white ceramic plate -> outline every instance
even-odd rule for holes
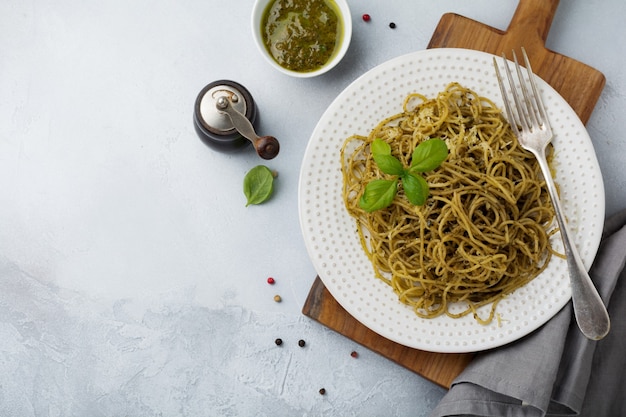
[[[378,334],[406,346],[434,352],[471,352],[497,347],[520,338],[544,324],[566,304],[572,295],[565,260],[553,257],[547,269],[533,281],[501,301],[497,308],[502,320],[485,326],[477,323],[471,315],[456,320],[443,316],[432,319],[423,319],[416,316],[411,308],[399,302],[391,287],[376,278],[369,260],[362,249],[354,221],[343,206],[340,148],[345,139],[354,134],[366,135],[382,118],[401,112],[404,96],[415,91],[432,98],[454,80],[492,100],[502,109],[502,102],[493,67],[493,55],[464,49],[430,49],[398,57],[371,70],[355,81],[338,96],[323,115],[312,135],[304,156],[299,181],[299,212],[302,231],[308,252],[317,272],[330,293],[353,317]],[[588,133],[575,113],[563,98],[544,81],[538,81],[555,135],[553,142],[555,149],[555,178],[560,187],[561,199],[572,232],[584,263],[589,269],[599,246],[605,214],[604,187],[597,159]],[[555,247],[562,248],[560,236],[556,236]]]

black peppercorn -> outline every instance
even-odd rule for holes
[[[392,23],[389,23],[389,27],[392,29],[395,29],[396,28],[396,24],[394,22],[390,22]]]
[[[306,343],[305,341],[301,339],[301,340],[298,341],[298,345],[301,347],[304,347]]]
[[[275,340],[275,344],[279,346],[282,345],[283,342],[282,339],[278,338]]]
[[[319,394],[321,395],[325,395],[326,391],[324,388],[322,388],[319,390]]]

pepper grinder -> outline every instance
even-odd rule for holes
[[[280,146],[278,140],[272,136],[258,136],[253,126],[256,118],[257,109],[253,99],[248,90],[240,84],[229,80],[219,80],[209,84],[201,90],[196,99],[194,109],[194,127],[200,138],[211,148],[220,151],[233,151],[238,150],[252,143],[258,155],[264,159],[272,159],[278,154]]]

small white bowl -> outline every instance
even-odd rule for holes
[[[339,48],[326,64],[318,69],[311,71],[302,71],[302,72],[291,70],[282,66],[275,60],[267,49],[263,42],[262,33],[262,21],[263,15],[268,5],[276,0],[256,0],[252,12],[252,28],[253,38],[259,50],[268,63],[277,70],[289,76],[301,78],[308,78],[317,76],[326,73],[338,64],[342,59],[346,53],[350,44],[352,33],[352,20],[350,10],[346,0],[328,0],[334,2],[337,6],[339,10],[339,16],[343,25],[343,34]]]

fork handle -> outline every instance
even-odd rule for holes
[[[551,175],[550,168],[547,162],[544,150],[534,153],[539,163],[552,201],[563,242],[570,276],[573,307],[576,320],[581,331],[587,338],[594,340],[602,339],[610,331],[610,320],[607,310],[590,277],[571,238],[560,202],[557,190]]]

